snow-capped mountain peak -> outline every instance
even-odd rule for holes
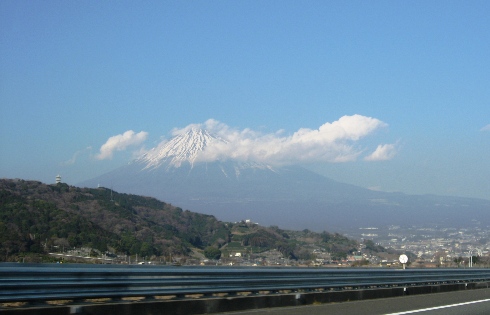
[[[192,128],[185,132],[177,135],[167,142],[162,143],[158,146],[152,149],[137,160],[145,164],[146,164],[145,169],[157,168],[162,165],[166,165],[176,167],[180,167],[183,162],[189,162],[192,166],[199,154],[212,142],[219,141],[226,143],[226,141],[216,136],[212,135],[206,130],[196,128]]]

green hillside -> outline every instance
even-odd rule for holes
[[[336,257],[342,257],[355,250],[358,244],[338,234],[316,233],[309,231],[287,231],[274,227],[263,227],[246,222],[228,223],[219,221],[213,216],[195,213],[152,198],[118,193],[106,188],[89,189],[70,186],[64,184],[48,185],[35,181],[1,179],[0,184],[0,261],[50,261],[48,253],[76,248],[92,248],[94,253],[133,255],[155,259],[172,256],[189,257],[208,252],[203,250],[212,248],[217,249],[227,257],[235,252],[252,252],[257,254],[271,250],[278,250],[286,259],[311,259],[311,252],[304,249],[310,246],[319,246],[330,252]]]

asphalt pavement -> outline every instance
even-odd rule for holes
[[[299,314],[318,315],[341,315],[352,314],[375,315],[387,314],[396,315],[414,314],[433,315],[445,314],[446,315],[460,314],[471,315],[486,315],[490,314],[490,289],[478,289],[476,290],[470,290],[428,294],[389,298],[338,303],[321,304],[295,307],[285,307],[251,310],[234,312],[218,313],[222,315],[295,315]]]

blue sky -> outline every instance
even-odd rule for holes
[[[360,137],[308,142],[308,157],[288,149],[295,161],[333,179],[369,188],[415,194],[434,194],[490,198],[490,3],[486,1],[147,1],[6,1],[0,1],[0,148],[0,177],[31,179],[51,183],[59,172],[66,183],[74,184],[118,167],[190,125],[214,123],[220,130],[263,145],[288,142],[300,134],[310,140],[317,134],[330,135],[330,127],[342,125],[339,121],[350,122],[345,130],[358,132]],[[373,128],[367,128],[366,121],[376,122]]]

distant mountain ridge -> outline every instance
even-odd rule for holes
[[[203,162],[199,158],[211,144],[226,145],[226,141],[204,130],[192,128],[155,148],[129,164],[90,180],[80,183],[81,186],[94,187],[101,185],[114,188],[122,192],[151,196],[170,202],[194,211],[214,215],[221,220],[230,221],[237,221],[248,218],[265,225],[279,225],[295,229],[309,228],[315,230],[335,229],[344,230],[369,225],[443,223],[449,226],[460,226],[475,220],[483,222],[490,222],[490,201],[478,199],[425,195],[411,195],[374,191],[348,184],[338,182],[298,166],[277,167],[261,163],[230,160]]]

